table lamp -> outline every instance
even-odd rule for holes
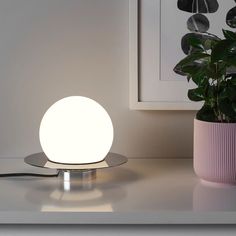
[[[89,98],[80,96],[71,96],[62,99],[53,104],[46,112],[42,119],[39,130],[39,138],[41,146],[44,152],[31,155],[25,158],[25,162],[35,166],[59,170],[59,176],[63,177],[65,190],[70,190],[71,182],[78,179],[83,180],[88,179],[90,180],[96,176],[96,170],[100,168],[114,167],[122,164],[126,162],[127,158],[121,155],[109,152],[113,141],[113,125],[110,117],[104,108],[95,101]]]

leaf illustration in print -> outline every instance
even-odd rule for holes
[[[236,28],[236,7],[233,8],[227,13],[226,20],[227,25],[231,27],[232,28]]]
[[[218,1],[216,0],[178,0],[178,4],[177,2],[178,7],[180,10],[192,13],[214,13],[218,10],[219,6]]]
[[[190,43],[191,38],[196,38],[200,40],[201,42],[205,42],[205,41],[209,39],[211,40],[213,39],[217,40],[220,39],[216,36],[212,34],[205,32],[207,33],[199,33],[195,32],[197,33],[189,33],[183,36],[182,40],[181,41],[181,47],[183,51],[186,55],[188,55],[192,52],[198,51],[198,49],[192,47]],[[209,50],[210,48],[210,44],[208,48],[206,44],[205,46],[205,50]],[[206,43],[202,43],[204,44]]]
[[[203,15],[198,13],[199,14],[196,14],[190,17],[187,22],[187,26],[190,31],[201,32],[205,32],[209,29],[210,25],[209,21],[206,16]]]

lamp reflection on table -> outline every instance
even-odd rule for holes
[[[25,196],[26,200],[34,204],[39,206],[42,212],[107,212],[113,212],[115,207],[116,202],[121,201],[126,195],[125,189],[117,186],[115,188],[107,186],[106,184],[97,184],[95,179],[84,181],[76,181],[72,182],[72,189],[69,191],[65,191],[64,186],[60,180],[61,179],[55,179],[52,184],[46,180],[41,180],[41,184],[38,179],[36,187],[27,192]]]
[[[213,183],[206,182],[204,181],[200,181],[200,182],[196,184],[193,193],[193,210],[198,211],[235,211],[236,209],[236,186],[232,185],[228,185]]]
[[[94,201],[98,201],[98,200],[103,198],[103,192],[100,190],[95,188],[91,190],[82,191],[78,192],[67,192],[58,190],[58,189],[53,191],[49,196],[50,200],[54,200],[52,204],[48,205],[49,204],[43,204],[41,210],[42,212],[59,211],[80,212],[112,212],[113,210],[112,204],[108,202],[109,203],[103,203],[101,202],[97,205],[91,205],[86,204],[87,202]]]

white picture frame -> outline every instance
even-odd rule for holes
[[[198,103],[189,101],[189,100],[185,101],[165,100],[166,101],[157,100],[147,101],[143,101],[140,97],[140,75],[139,71],[140,61],[140,39],[139,41],[140,35],[139,26],[141,23],[139,22],[140,2],[139,0],[129,0],[129,70],[130,84],[129,82],[130,90],[129,88],[130,94],[130,109],[135,110],[199,110],[203,103]],[[181,87],[182,85],[186,86],[187,81],[183,79],[177,85]],[[158,57],[156,63],[157,67],[160,66],[160,57]],[[187,96],[187,89],[182,89],[183,93]],[[160,7],[161,0],[155,0]],[[176,81],[168,81],[168,84],[176,83]],[[160,34],[160,21],[158,28]],[[160,8],[156,11],[160,12]],[[158,45],[158,49],[160,49],[160,45]],[[162,19],[158,16],[159,20]],[[158,35],[158,36],[160,40],[160,35]]]

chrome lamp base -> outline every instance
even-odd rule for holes
[[[87,164],[63,164],[59,163],[51,162],[43,152],[27,156],[24,160],[27,164],[38,167],[52,169],[60,171],[58,176],[61,180],[62,188],[66,191],[70,191],[73,189],[78,189],[82,187],[92,187],[93,183],[96,178],[96,174],[98,169],[114,167],[121,165],[127,162],[128,159],[126,157],[119,154],[109,152],[103,161],[95,163]]]
[[[90,170],[60,170],[58,175],[61,180],[62,188],[65,191],[70,191],[75,189],[79,187],[79,188],[88,189],[92,188],[93,182],[96,178],[97,169],[92,169]]]

